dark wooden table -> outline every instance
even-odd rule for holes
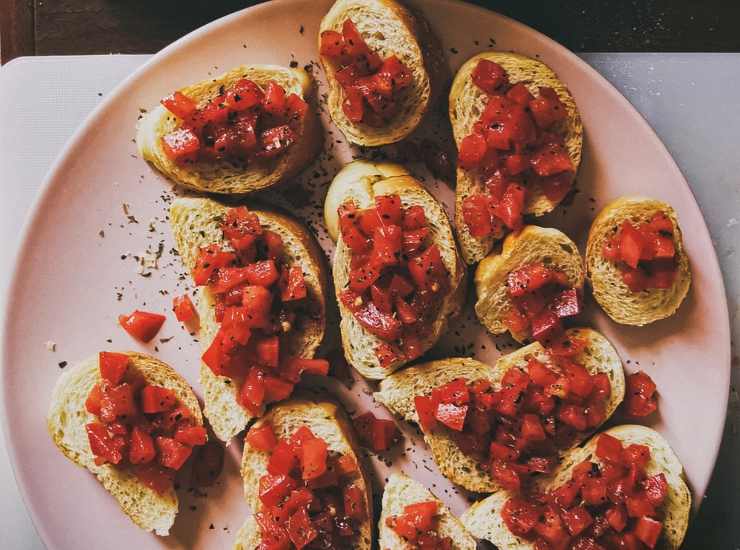
[[[211,20],[258,2],[245,0],[78,0],[0,0],[0,57],[3,63],[15,57],[29,55],[86,54],[101,53],[153,53],[181,36]],[[491,8],[526,23],[576,51],[740,51],[740,33],[736,29],[740,18],[740,2],[732,0],[571,0],[567,2],[506,0],[472,0],[477,4]]]

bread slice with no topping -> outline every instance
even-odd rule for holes
[[[458,149],[463,139],[472,132],[473,127],[484,111],[487,100],[486,94],[473,83],[471,76],[480,59],[486,59],[501,65],[506,71],[512,84],[523,82],[532,94],[537,96],[539,86],[552,87],[568,111],[568,119],[554,130],[564,135],[566,148],[576,171],[580,165],[583,136],[583,127],[575,101],[565,84],[560,81],[554,71],[540,61],[518,54],[507,52],[488,51],[473,56],[460,68],[454,79],[449,96],[449,116]],[[462,203],[468,196],[484,191],[485,187],[474,172],[458,167],[457,172],[455,223],[462,254],[466,263],[473,264],[484,258],[491,250],[499,235],[481,239],[472,237],[462,216]],[[557,205],[546,197],[538,186],[527,186],[527,196],[524,213],[540,216],[553,210]]]
[[[182,121],[160,104],[142,117],[137,126],[136,142],[140,155],[168,178],[179,184],[197,191],[224,194],[245,194],[261,190],[285,181],[301,172],[321,150],[323,137],[321,125],[311,100],[314,93],[314,84],[310,76],[303,69],[282,67],[277,65],[244,65],[233,69],[222,75],[183,88],[179,91],[197,102],[200,108],[219,95],[221,87],[228,89],[242,78],[250,79],[264,90],[270,80],[274,80],[285,89],[286,94],[295,93],[307,101],[309,107],[298,133],[298,139],[284,154],[267,161],[255,161],[244,167],[226,161],[200,162],[190,165],[179,165],[168,158],[161,145],[161,138],[179,127]]]
[[[327,77],[329,87],[328,106],[332,120],[350,142],[364,146],[378,146],[398,142],[415,130],[438,94],[444,72],[444,62],[441,50],[426,21],[420,16],[394,0],[337,0],[321,21],[318,40],[320,45],[320,33],[331,30],[341,33],[345,19],[351,19],[371,50],[377,53],[383,59],[395,54],[412,73],[413,85],[399,93],[398,111],[385,126],[375,127],[362,123],[355,123],[349,120],[342,109],[345,94],[335,75],[338,68],[332,60],[321,55],[321,62]]]
[[[372,543],[372,502],[370,481],[364,469],[359,453],[359,446],[348,416],[340,406],[333,402],[295,398],[272,406],[267,414],[255,423],[253,427],[259,427],[267,423],[271,424],[277,438],[289,438],[300,426],[306,426],[318,437],[326,442],[330,453],[351,455],[356,461],[360,469],[360,477],[355,481],[365,493],[367,518],[360,526],[359,540],[355,548],[362,550],[370,550]],[[261,503],[259,499],[259,480],[267,471],[270,453],[256,450],[245,442],[241,466],[241,472],[246,500],[253,514],[261,510]],[[252,514],[238,532],[234,550],[253,550],[257,548],[261,539],[258,525]]]
[[[420,395],[430,395],[433,389],[458,378],[463,378],[470,382],[482,379],[488,379],[496,390],[500,387],[501,379],[508,370],[515,367],[525,368],[532,358],[547,362],[548,353],[540,343],[535,342],[509,354],[500,357],[493,367],[471,358],[455,358],[443,359],[407,368],[391,375],[380,383],[379,391],[374,394],[375,399],[406,420],[419,424],[413,398]],[[440,426],[431,432],[424,434],[424,438],[441,473],[455,483],[473,492],[494,492],[500,488],[475,459],[462,452],[450,437],[447,429]],[[621,360],[610,342],[598,332],[587,328],[567,330],[568,337],[584,340],[587,347],[574,359],[592,373],[602,372],[607,374],[611,383],[611,394],[605,408],[605,420],[610,417],[624,397],[625,381]]]
[[[500,253],[489,255],[480,262],[475,273],[475,284],[477,295],[475,310],[480,321],[492,334],[501,334],[509,330],[505,322],[512,305],[507,286],[507,277],[510,272],[531,263],[541,262],[547,267],[561,271],[565,274],[572,288],[582,289],[585,277],[583,262],[576,244],[566,235],[557,229],[534,226],[525,226],[520,232],[507,235]],[[511,334],[518,341],[523,342],[527,335]]]
[[[278,233],[282,237],[286,260],[289,265],[301,265],[308,292],[307,314],[300,319],[300,328],[291,331],[282,342],[284,353],[309,358],[313,357],[324,339],[326,323],[326,300],[328,285],[328,277],[325,257],[314,237],[306,227],[286,215],[264,208],[250,208],[258,217],[263,227]],[[226,249],[231,248],[224,239],[220,224],[229,207],[214,200],[202,198],[180,198],[173,201],[170,210],[170,222],[178,252],[185,267],[191,272],[195,265],[201,248],[214,243],[222,245]],[[252,417],[237,401],[237,389],[228,377],[215,375],[208,366],[201,362],[200,379],[204,393],[204,412],[218,438],[228,443],[234,436],[244,429]],[[220,327],[215,316],[215,298],[207,287],[201,287],[196,303],[200,319],[200,341],[204,350],[210,346]]]
[[[691,504],[691,494],[685,482],[681,463],[665,439],[655,431],[647,427],[636,425],[620,425],[604,432],[622,441],[623,445],[636,444],[649,446],[651,453],[651,459],[646,468],[648,476],[663,472],[668,482],[668,493],[664,508],[663,530],[656,548],[663,550],[677,550],[681,546],[688,526]],[[511,550],[534,550],[534,545],[510,532],[503,520],[500,512],[510,495],[505,491],[499,491],[474,504],[461,516],[461,520],[468,530],[478,538],[488,540],[500,548]],[[545,490],[558,488],[570,479],[574,467],[587,460],[599,463],[599,459],[595,455],[598,434],[582,447],[576,448],[566,454],[562,462],[554,473],[538,481],[538,489]]]
[[[586,267],[596,301],[615,322],[627,325],[642,326],[669,317],[676,312],[689,291],[691,280],[689,260],[683,245],[682,237],[676,213],[671,206],[663,202],[643,197],[621,197],[608,204],[597,216],[590,228],[586,251]],[[623,221],[629,221],[634,225],[649,222],[655,213],[664,213],[672,221],[677,264],[677,272],[673,285],[666,289],[650,289],[639,292],[632,292],[622,279],[621,273],[616,264],[605,259],[602,252],[605,244],[619,229]]]
[[[450,290],[443,300],[429,336],[421,343],[424,351],[432,347],[446,328],[449,318],[458,313],[464,302],[465,283],[465,268],[459,255],[451,226],[443,207],[421,184],[407,173],[403,167],[387,163],[377,164],[364,161],[356,161],[345,166],[335,177],[327,193],[324,210],[326,225],[331,235],[338,238],[333,260],[334,291],[338,294],[347,287],[349,280],[351,251],[345,244],[338,229],[337,208],[346,201],[352,200],[359,209],[374,207],[374,196],[395,194],[399,196],[404,207],[418,205],[424,208],[430,232],[429,240],[439,246],[442,259],[450,276]],[[346,360],[364,376],[371,379],[383,379],[406,362],[401,360],[382,368],[375,351],[382,341],[362,327],[351,312],[340,301],[339,308],[341,317],[340,328]]]
[[[178,509],[178,498],[173,488],[161,495],[145,485],[130,471],[110,464],[96,465],[89,443],[85,425],[98,419],[86,410],[85,402],[92,388],[101,380],[98,359],[96,355],[67,370],[59,379],[53,391],[47,418],[47,428],[55,444],[66,457],[78,465],[86,468],[95,475],[103,486],[118,502],[121,508],[138,527],[165,537],[174,522]],[[198,425],[204,424],[197,398],[187,382],[171,367],[155,358],[137,352],[126,352],[130,359],[129,368],[139,372],[150,384],[164,387],[173,391],[181,403],[189,409]]]
[[[438,502],[438,511],[436,527],[436,534],[441,537],[449,537],[452,541],[452,550],[476,550],[476,542],[473,538],[465,529],[460,522],[440,500],[421,484],[405,475],[393,472],[389,477],[385,485],[382,502],[382,510],[378,526],[379,534],[379,550],[403,550],[412,547],[385,523],[388,518],[402,514],[406,505],[432,501]]]

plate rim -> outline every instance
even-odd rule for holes
[[[257,17],[261,11],[285,8],[302,0],[273,0],[230,13],[191,31],[154,54],[114,87],[111,91],[82,121],[56,156],[29,208],[19,235],[19,243],[14,255],[0,327],[0,410],[3,414],[1,424],[9,461],[17,487],[37,533],[45,546],[52,548],[50,535],[41,521],[36,506],[27,491],[26,484],[17,466],[21,458],[11,438],[7,396],[9,388],[3,375],[10,363],[7,341],[10,335],[10,313],[16,309],[17,289],[20,283],[22,259],[27,255],[31,230],[49,199],[57,176],[70,163],[97,119],[113,108],[119,97],[148,72],[177,52],[181,46],[217,30],[237,19]],[[655,147],[668,162],[674,177],[680,178],[683,190],[691,197],[690,206],[699,214],[703,228],[701,237],[708,241],[710,253],[704,255],[704,261],[710,259],[708,277],[717,281],[722,297],[720,314],[725,321],[720,328],[721,338],[725,345],[724,357],[716,359],[723,364],[723,384],[727,389],[725,395],[720,397],[723,420],[714,427],[714,445],[710,452],[712,471],[700,498],[693,498],[692,517],[697,514],[706,496],[706,491],[715,473],[717,460],[726,423],[731,377],[731,331],[726,289],[717,254],[705,219],[695,195],[675,160],[661,139],[643,116],[616,87],[590,65],[566,47],[532,27],[496,11],[458,0],[411,0],[413,5],[423,4],[461,7],[484,17],[495,17],[509,24],[518,32],[531,33],[565,57],[568,63],[577,65],[588,74],[588,78],[599,82],[604,92],[635,114]]]

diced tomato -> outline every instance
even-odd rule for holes
[[[562,325],[558,316],[551,309],[546,309],[531,320],[531,331],[533,339],[540,341],[545,341],[562,331]]]
[[[266,474],[259,479],[259,498],[263,505],[270,507],[278,505],[283,499],[289,495],[291,491],[297,488],[297,483],[293,478],[287,475],[278,475]]]
[[[284,271],[280,281],[281,295],[282,302],[300,300],[306,298],[307,294],[307,289],[302,269],[300,266],[293,266],[286,272]]]
[[[274,376],[267,375],[264,377],[265,393],[265,402],[269,403],[281,401],[288,398],[293,393],[294,384]]]
[[[179,442],[191,447],[204,445],[208,439],[207,432],[203,426],[188,426],[187,425],[178,427],[173,437]]]
[[[246,442],[254,449],[265,452],[273,450],[277,444],[277,439],[272,428],[271,424],[267,422],[258,426],[253,426],[248,432],[246,438]]]
[[[102,389],[100,384],[95,384],[92,388],[86,400],[85,405],[86,410],[92,414],[98,416],[100,415],[101,403],[103,395]]]
[[[280,440],[274,448],[270,457],[267,468],[269,473],[275,476],[286,475],[290,474],[293,469],[298,465],[298,458],[294,452],[292,446],[285,441]]]
[[[142,464],[151,462],[156,456],[156,452],[153,439],[149,434],[138,426],[134,426],[131,433],[128,459],[133,464]]]
[[[438,403],[435,412],[435,419],[445,425],[449,428],[456,431],[462,431],[467,413],[468,409],[468,405],[457,405],[450,403]]]
[[[329,369],[329,364],[327,360],[323,359],[311,359],[296,357],[287,357],[280,367],[282,377],[291,382],[297,383],[304,372],[315,375],[322,376],[328,375]]]
[[[353,484],[346,487],[343,491],[344,512],[346,516],[356,521],[364,521],[366,517],[366,510],[365,501],[366,497],[364,491],[357,484]]]
[[[199,153],[201,143],[197,135],[190,128],[181,128],[164,135],[161,139],[162,148],[166,156],[174,162],[180,164],[196,162]]]
[[[356,87],[347,87],[344,89],[345,93],[345,97],[342,103],[342,109],[344,113],[350,121],[355,123],[362,122],[365,117],[362,93]]]
[[[662,523],[654,519],[643,516],[638,519],[634,532],[636,537],[651,549],[655,547],[662,531]]]
[[[131,336],[140,341],[146,343],[152,340],[159,331],[166,318],[162,315],[138,310],[136,310],[129,315],[123,315],[119,316],[119,323]]]
[[[186,95],[176,90],[174,93],[162,99],[161,104],[172,113],[179,118],[186,120],[190,118],[195,112],[197,108],[197,103]]]
[[[495,481],[501,485],[505,489],[516,492],[520,491],[521,484],[521,480],[518,473],[506,463],[500,460],[493,460],[491,464],[491,474]]]
[[[566,149],[560,143],[548,143],[535,150],[530,157],[530,164],[534,172],[539,176],[551,176],[565,172],[576,172]]]
[[[277,335],[272,335],[274,336],[265,337],[255,341],[255,351],[258,362],[262,365],[274,368],[278,367],[279,363],[279,358],[280,342]]]
[[[114,421],[120,417],[130,417],[136,414],[136,405],[134,397],[133,387],[129,383],[124,383],[114,387],[107,387],[102,393],[102,397],[100,403],[100,417],[104,422],[109,423]]]
[[[553,280],[553,272],[541,263],[531,263],[510,272],[507,277],[507,289],[510,295],[514,297],[518,297],[538,289],[549,283]]]
[[[661,472],[645,479],[642,484],[647,498],[654,506],[658,506],[662,505],[667,495],[668,487],[667,481],[665,475]]]
[[[534,529],[538,522],[540,513],[537,507],[533,504],[522,499],[515,497],[508,499],[501,510],[501,514],[505,523],[511,532],[518,536],[526,536]]]
[[[375,452],[380,452],[388,450],[400,437],[400,433],[393,421],[376,418],[372,412],[368,412],[354,419],[354,424],[361,441],[363,445]]]
[[[489,447],[489,454],[492,459],[507,462],[511,462],[515,461],[519,458],[520,452],[515,448],[503,444],[496,441],[492,441]]]
[[[457,378],[449,382],[434,389],[432,393],[432,398],[437,402],[448,403],[458,405],[463,405],[469,403],[470,399],[470,393],[467,385],[467,381],[463,378]]]
[[[318,478],[326,472],[327,468],[327,445],[325,441],[319,438],[315,438],[305,442],[302,446],[301,464],[302,472],[302,476],[304,480],[310,480]]]
[[[127,370],[129,362],[129,358],[127,354],[110,352],[99,352],[99,367],[101,378],[108,381],[113,385],[119,384],[122,380]]]
[[[224,252],[219,245],[214,244],[200,249],[199,255],[192,273],[195,284],[200,286],[208,283],[211,277],[216,270],[229,265],[236,260],[235,254],[228,252]]]
[[[155,440],[159,455],[158,459],[160,464],[165,467],[175,470],[179,470],[191,455],[192,451],[191,447],[185,445],[169,437],[158,436]]]
[[[96,462],[99,457],[101,463],[105,463],[118,464],[123,459],[122,448],[125,444],[125,440],[122,436],[111,437],[105,425],[100,423],[90,423],[85,426],[91,451],[96,458]]]
[[[250,370],[239,391],[239,401],[252,415],[259,415],[262,407],[265,402],[266,391],[264,381],[264,373],[260,368],[253,367]]]
[[[273,299],[271,292],[267,289],[260,286],[248,285],[243,288],[242,293],[242,302],[245,316],[244,321],[249,327],[259,328],[264,326],[268,321]],[[226,325],[226,318],[224,322]]]
[[[174,391],[159,386],[147,385],[140,391],[142,411],[149,414],[171,410],[177,405],[178,401]]]
[[[435,416],[436,412],[436,403],[431,397],[425,396],[415,396],[414,399],[415,408],[418,416],[420,425],[423,431],[429,433],[436,425],[436,420]]]
[[[588,527],[593,523],[593,518],[586,508],[582,506],[576,506],[562,513],[561,516],[567,528],[571,535],[576,536],[583,532]]]
[[[529,101],[529,108],[535,121],[539,127],[545,130],[549,129],[553,125],[566,119],[568,115],[566,107],[560,100],[557,94],[552,88],[546,87],[540,87],[538,97]]]
[[[546,439],[546,435],[538,416],[534,414],[524,414],[522,421],[521,432],[521,437],[528,441],[542,441]]]
[[[463,218],[468,229],[471,235],[476,238],[482,238],[490,235],[493,231],[493,227],[491,219],[489,198],[482,194],[474,194],[464,199],[462,205]]]
[[[487,149],[486,138],[480,134],[474,133],[465,137],[460,143],[458,154],[458,161],[461,167],[466,169],[471,170],[479,166],[484,159]]]
[[[602,460],[615,464],[621,463],[623,450],[622,444],[620,440],[606,433],[598,436],[596,450],[595,452],[597,457]]]
[[[476,86],[488,94],[495,94],[508,84],[508,77],[506,71],[499,64],[487,59],[480,59],[470,75]]]
[[[655,394],[656,390],[655,384],[649,376],[641,371],[627,377],[627,384],[625,404],[627,415],[634,417],[643,417],[653,413],[657,410],[657,403]]]
[[[511,182],[507,187],[501,200],[497,206],[493,210],[495,215],[511,230],[518,230],[522,224],[522,216],[526,195],[526,189],[520,185]]]
[[[178,321],[186,324],[195,323],[198,319],[198,314],[189,296],[187,294],[175,297],[173,300],[173,310]]]
[[[584,431],[588,428],[588,424],[585,415],[583,407],[573,404],[564,404],[559,411],[558,418],[564,423],[578,431]]]
[[[373,234],[373,257],[375,262],[382,266],[394,265],[399,262],[403,239],[403,232],[400,226],[391,224],[386,225],[382,225],[376,228]]]

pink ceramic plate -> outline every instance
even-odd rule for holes
[[[218,485],[202,494],[189,490],[185,479],[179,515],[170,538],[158,538],[136,529],[91,475],[67,461],[55,448],[46,433],[45,418],[50,392],[60,372],[59,361],[73,362],[105,349],[140,349],[156,354],[182,372],[197,388],[198,347],[170,314],[171,298],[186,288],[165,219],[173,188],[137,157],[132,138],[139,109],[149,107],[172,90],[243,63],[308,64],[316,60],[317,27],[330,1],[288,0],[259,5],[214,22],[165,49],[119,87],[83,125],[53,168],[25,231],[7,309],[2,375],[5,428],[18,480],[42,538],[49,548],[91,548],[228,547],[247,514],[237,469],[241,443],[230,446],[225,472]],[[678,210],[693,271],[693,288],[677,316],[646,328],[623,328],[612,323],[592,307],[588,319],[613,341],[629,370],[644,368],[658,383],[661,415],[653,425],[667,437],[685,466],[696,504],[700,503],[714,465],[724,423],[730,368],[728,316],[721,276],[709,234],[689,187],[660,141],[628,102],[589,66],[551,40],[518,23],[479,8],[446,0],[418,2],[442,42],[452,71],[474,53],[493,48],[516,51],[543,59],[568,84],[579,105],[585,128],[584,159],[578,178],[579,192],[572,206],[557,209],[544,223],[562,227],[582,244],[592,217],[605,202],[623,194],[646,194],[668,201]],[[267,198],[288,204],[315,228],[330,251],[319,217],[322,196],[331,177],[353,153],[336,130],[328,135],[329,153],[304,174],[299,190]],[[438,474],[413,429],[406,426],[406,455],[386,457],[391,464],[428,483],[459,513],[468,501]],[[491,361],[497,354],[494,341],[480,329],[469,314],[454,324],[439,353],[470,351]],[[139,307],[170,315],[154,346],[138,346],[116,324],[117,315]],[[348,387],[330,381],[331,390],[340,395],[352,412],[372,406],[363,381]],[[136,255],[161,250],[159,265],[147,278],[137,273]],[[445,184],[434,181],[418,163],[410,165],[448,205],[453,193]],[[380,481],[388,468],[380,460],[373,459]],[[43,343],[56,341],[57,353],[49,353]],[[434,139],[438,118],[427,125]],[[321,71],[314,65],[313,74],[321,79]]]

